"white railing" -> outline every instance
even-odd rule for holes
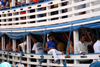
[[[80,60],[95,60],[100,58],[100,54],[87,54],[85,55],[78,54],[74,55],[70,55],[70,58],[66,58],[66,60],[74,60],[74,63],[70,64],[70,63],[66,65],[69,67],[89,67],[90,64],[85,64],[75,63],[78,62]],[[41,55],[38,55],[30,53],[31,54],[24,54],[22,61],[22,64],[24,64],[28,67],[31,67],[31,65],[38,65],[39,63],[40,58],[41,60]],[[44,60],[45,60],[42,64],[42,66],[51,67],[52,66],[63,67],[63,63],[65,59],[65,55],[58,55],[59,61],[60,59],[60,64],[52,63],[53,58],[54,59],[52,55],[45,55],[47,54],[43,55],[44,56]],[[19,62],[20,64],[20,53],[16,52],[9,52],[10,58],[9,60],[12,66],[13,67],[15,67]],[[0,51],[0,58],[2,61],[2,62],[6,61],[6,59],[7,51]]]
[[[40,4],[32,5],[24,7],[12,9],[8,10],[0,11],[0,16],[1,14],[0,21],[1,21],[0,24],[1,25],[0,28],[1,29],[15,28],[19,28],[34,27],[43,26],[57,24],[65,23],[77,20],[85,19],[88,18],[100,16],[100,1],[98,0],[87,0],[78,2],[79,0],[53,0],[54,1],[45,2]],[[57,4],[59,5],[55,8],[52,8],[51,10],[51,6],[54,5]],[[41,14],[45,14],[47,16],[39,17],[37,16]],[[21,15],[20,13],[23,11],[26,11],[26,14]],[[54,27],[51,29],[63,28],[63,26],[61,27]],[[67,5],[63,6],[62,7],[62,3],[65,3],[65,5],[67,1],[68,2]],[[45,10],[40,10],[38,9],[42,8],[44,7],[47,9]],[[93,22],[94,21],[90,21],[90,23],[94,23],[96,21],[100,21],[100,20],[96,20]],[[85,10],[85,14],[80,15],[80,12],[84,12]],[[51,15],[52,12],[56,11],[58,12],[55,12],[54,14],[56,15]],[[26,17],[26,19],[22,20],[21,17]],[[39,29],[35,30],[28,30],[31,31],[35,31],[39,30]],[[82,8],[79,6],[83,6],[83,5],[86,7]],[[62,10],[65,10],[65,13],[62,13]],[[30,16],[34,16],[34,18],[30,18]],[[63,17],[63,16],[69,16],[64,18]],[[84,22],[84,24],[89,24],[88,23],[88,22],[86,23]],[[30,10],[33,10],[33,12],[30,12]],[[44,30],[45,29],[40,29],[40,30]],[[70,24],[69,26],[67,25],[65,25],[68,26],[69,28]],[[78,24],[77,22],[76,26]],[[79,25],[82,25],[83,23],[81,24]],[[13,16],[8,16],[11,15]],[[18,20],[15,19],[17,18]],[[50,20],[53,19],[55,20]],[[67,8],[67,12],[66,10]],[[49,27],[48,29],[50,29]],[[56,14],[55,13],[58,13]],[[42,22],[39,22],[40,21]],[[25,22],[27,23],[24,23]]]

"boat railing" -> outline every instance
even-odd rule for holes
[[[52,0],[54,1],[49,1],[37,4],[27,6],[23,7],[6,10],[0,11],[0,29],[7,29],[20,28],[35,27],[45,26],[52,25],[60,24],[64,23],[68,23],[72,22],[73,26],[74,24],[78,25],[74,22],[73,21],[85,19],[95,17],[100,16],[100,8],[99,10],[100,6],[100,1],[98,0],[86,0],[82,1],[80,0],[80,2],[77,0]],[[91,21],[88,23],[93,23],[93,21]],[[21,19],[24,17],[25,17],[25,19]],[[21,12],[25,12],[26,13],[21,13]],[[86,24],[89,22],[85,23],[82,24]],[[96,20],[94,21],[98,21],[100,20]],[[54,29],[56,28],[51,28]],[[80,25],[82,25],[81,23]],[[30,29],[29,31],[31,31]],[[35,29],[34,31],[36,31]]]
[[[69,58],[66,58],[66,60],[73,60],[73,63],[68,63],[67,66],[70,67],[89,67],[90,64],[89,63],[85,64],[86,63],[82,64],[78,63],[79,61],[86,60],[94,60],[92,61],[100,59],[100,53],[90,53],[85,55],[79,54],[71,54]],[[25,64],[29,67],[31,67],[31,65],[38,65],[41,58],[41,54],[27,53],[25,53],[22,60],[22,64]],[[58,55],[59,61],[60,59],[60,64],[54,63],[52,63],[53,58],[54,59],[52,55],[46,54],[43,55],[45,61],[42,63],[42,66],[47,66],[48,67],[53,66],[62,67],[63,66],[63,62],[64,62],[66,56],[64,55]],[[9,62],[11,63],[12,67],[15,67],[19,62],[20,64],[20,53],[18,52],[9,52]],[[6,59],[7,51],[0,51],[0,57],[2,61],[2,62],[6,61]]]

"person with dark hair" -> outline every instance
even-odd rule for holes
[[[57,46],[57,50],[62,52],[65,51],[66,47],[66,45],[62,42],[61,42],[59,38],[56,38]]]
[[[57,54],[61,54],[60,55],[62,54],[63,56],[64,52],[59,51],[56,49],[57,45],[57,44],[54,40],[52,35],[49,35],[48,37],[49,41],[47,43],[46,41],[45,47],[45,51],[48,51],[48,54],[52,54],[54,57],[54,62],[58,63],[59,65],[60,61],[58,59]]]
[[[39,42],[35,42],[37,43],[34,43],[32,50],[32,52],[38,54],[42,54],[43,46],[43,44]]]
[[[5,50],[9,51],[8,50],[8,48],[10,52],[11,51],[13,50],[13,46],[11,42],[10,41],[10,46],[8,43],[6,46]]]
[[[9,7],[8,6],[9,4],[7,0],[1,0],[0,3],[0,9],[3,8]]]
[[[69,54],[74,54],[74,46],[72,40],[70,40],[69,43],[68,52],[67,53],[67,57],[69,57]]]
[[[100,53],[100,35],[98,39],[96,42],[93,47],[94,49],[95,54],[96,53]]]
[[[22,48],[23,52],[27,53],[26,52],[27,42],[27,40],[26,40],[18,45],[18,52],[22,52],[21,51]],[[21,49],[20,49],[20,48],[21,48]]]
[[[83,35],[81,36],[80,36],[79,40],[80,40],[76,46],[76,50],[75,53],[82,53],[84,56],[86,52],[87,54],[88,52],[88,45],[92,45],[93,44],[92,40],[91,42],[86,42],[85,40],[85,36]]]

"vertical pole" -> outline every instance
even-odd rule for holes
[[[5,50],[5,36],[2,36],[2,50]]]
[[[74,54],[76,51],[76,46],[79,41],[79,34],[78,29],[77,31],[73,31],[74,41]]]
[[[12,0],[12,6],[15,6],[15,0]]]
[[[74,43],[74,55],[76,51],[76,46],[79,41],[79,34],[78,29],[77,31],[73,31]],[[79,64],[79,61],[75,60],[74,59],[74,64]]]
[[[26,0],[26,3],[30,3],[30,0]]]
[[[27,35],[27,53],[30,53],[31,51],[31,35]],[[30,62],[30,58],[27,57],[27,62]],[[27,64],[27,67],[31,67],[31,65],[29,64]]]
[[[48,37],[49,35],[48,33],[47,35],[47,41],[49,41]]]
[[[29,35],[27,35],[27,53],[30,53],[31,51],[31,36]]]
[[[13,51],[16,51],[16,40],[13,39],[12,41],[13,43]]]

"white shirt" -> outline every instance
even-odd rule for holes
[[[34,50],[36,54],[41,54],[43,50],[42,45],[43,47],[43,44],[38,42],[39,43],[35,43],[32,49],[33,50]]]
[[[18,2],[22,3],[26,2],[23,0],[17,0]]]
[[[26,41],[24,42],[19,44],[21,47],[23,51],[24,52],[25,52],[24,47],[27,43]]]
[[[100,41],[98,39],[97,41],[94,45],[93,47],[94,49],[95,54],[96,53],[100,53]]]
[[[75,53],[82,53],[83,52],[88,53],[88,47],[86,46],[91,45],[92,45],[92,41],[90,42],[86,42],[86,40],[83,44],[80,40],[76,46],[76,50]]]

